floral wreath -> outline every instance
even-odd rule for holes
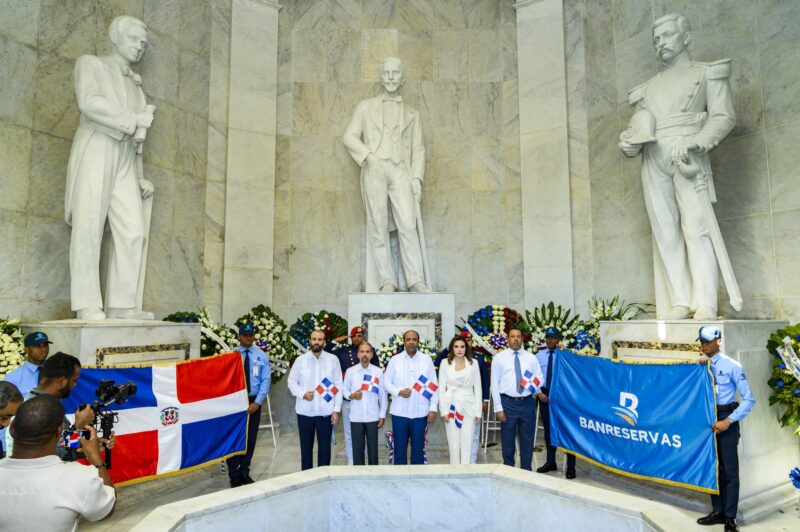
[[[203,307],[197,312],[180,311],[173,313],[165,317],[164,321],[183,323],[200,323],[202,328],[201,333],[201,357],[207,357],[227,352],[216,340],[205,332],[209,331],[218,337],[231,349],[239,345],[237,332],[226,325],[215,322],[210,316],[207,307]]]
[[[376,351],[382,367],[386,368],[390,358],[404,349],[403,338],[403,333],[395,333],[387,340],[381,343]],[[437,353],[433,341],[420,339],[418,347],[418,352],[426,355],[435,360]]]
[[[510,330],[515,328],[520,329],[523,335],[523,344],[526,349],[533,350],[537,345],[531,341],[531,328],[521,314],[512,308],[501,305],[489,305],[473,312],[467,319],[467,324],[480,336],[481,340],[492,347],[495,352],[505,349],[508,345],[507,335]],[[491,359],[492,354],[482,347],[479,342],[473,345],[473,349],[483,353],[487,358],[488,363]]]
[[[769,400],[770,405],[779,404],[784,406],[786,410],[780,419],[781,426],[795,426],[800,425],[800,359],[797,354],[800,350],[800,324],[796,324],[778,330],[770,336],[766,347],[774,356],[772,373],[768,383],[773,392]],[[800,434],[800,427],[798,427],[794,434]]]
[[[270,359],[273,383],[278,382],[288,371],[290,365],[299,354],[293,347],[289,338],[288,328],[286,324],[269,306],[259,305],[252,308],[250,312],[240,317],[235,323],[237,329],[247,323],[251,323],[255,329],[255,345],[265,352]]]
[[[294,340],[307,349],[311,332],[316,330],[325,332],[325,339],[326,343],[332,342],[335,338],[348,335],[347,321],[339,315],[325,310],[322,310],[315,314],[308,312],[302,315],[289,329],[289,334]]]
[[[548,327],[557,327],[561,333],[561,344],[564,348],[571,349],[575,346],[576,334],[585,327],[577,314],[571,316],[572,312],[571,310],[550,302],[534,309],[534,312],[526,311],[527,321],[531,330],[531,340],[537,349],[544,344],[545,332]]]
[[[18,321],[7,319],[0,319],[0,378],[4,378],[11,371],[23,364],[25,360],[23,342],[23,334]]]

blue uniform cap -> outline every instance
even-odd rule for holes
[[[707,342],[716,339],[721,339],[722,334],[720,329],[715,326],[704,326],[699,329],[698,340]]]
[[[255,333],[255,329],[253,324],[251,323],[247,323],[242,325],[239,327],[239,334],[242,335],[254,334]]]
[[[24,347],[38,346],[44,343],[53,344],[49,340],[47,335],[41,331],[37,331],[27,335],[24,340]]]
[[[555,327],[547,327],[545,331],[545,338],[555,338],[560,339],[561,337],[561,333],[559,329]]]

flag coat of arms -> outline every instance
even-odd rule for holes
[[[124,485],[201,466],[243,453],[246,449],[248,400],[241,356],[238,352],[213,357],[148,367],[83,368],[76,386],[63,402],[67,412],[73,415],[79,404],[91,403],[95,398],[95,392],[101,380],[113,380],[117,384],[134,382],[138,391],[123,404],[112,404],[106,409],[118,413],[118,421],[115,425],[116,444],[112,452],[112,466],[109,472],[116,485]]]

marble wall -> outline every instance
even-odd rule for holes
[[[341,145],[340,137],[359,100],[381,93],[377,81],[377,60],[388,54],[399,55],[406,63],[408,81],[401,91],[405,101],[420,110],[428,157],[422,207],[428,250],[437,291],[455,293],[457,313],[463,314],[488,303],[504,303],[522,309],[522,262],[519,135],[515,13],[512,0],[283,0],[279,18],[277,149],[276,162],[274,306],[291,323],[300,312],[325,308],[346,316],[346,293],[361,290],[364,271],[364,214],[359,185],[359,170]]]
[[[632,301],[654,302],[651,235],[643,201],[639,172],[640,159],[624,160],[616,149],[618,133],[625,128],[632,111],[627,103],[627,91],[657,73],[659,66],[651,41],[652,21],[669,12],[683,12],[693,23],[692,57],[701,62],[728,57],[733,60],[731,83],[737,116],[735,131],[711,153],[719,202],[715,209],[746,304],[740,313],[732,310],[721,287],[720,312],[727,317],[763,318],[776,317],[800,321],[800,283],[797,232],[800,222],[798,144],[800,140],[800,105],[797,98],[800,74],[794,66],[800,58],[800,3],[769,0],[704,0],[564,0],[567,59],[573,252],[575,263],[575,299],[578,310],[591,294],[606,296],[620,294]]]
[[[145,307],[160,316],[175,310],[195,308],[203,302],[203,268],[209,112],[209,48],[212,7],[219,11],[222,2],[196,2],[192,0],[29,0],[0,2],[0,243],[0,315],[36,319],[70,318],[68,253],[70,229],[64,222],[64,190],[69,148],[80,118],[73,90],[73,69],[76,58],[84,54],[104,54],[107,49],[107,26],[116,15],[129,14],[144,20],[149,27],[149,50],[139,67],[150,102],[157,106],[155,123],[148,136],[144,159],[146,175],[156,186],[145,297]]]

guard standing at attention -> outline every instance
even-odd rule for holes
[[[546,347],[535,354],[545,377],[541,392],[548,396],[552,380],[553,367],[555,359],[563,351],[560,347],[561,333],[557,327],[547,327],[545,331],[545,339]],[[556,448],[551,444],[550,415],[549,402],[538,400],[538,407],[541,413],[545,439],[547,456],[545,464],[536,469],[538,473],[545,473],[558,470],[556,460]],[[566,479],[572,479],[576,478],[576,458],[574,454],[567,453]]]
[[[246,454],[234,456],[227,459],[228,472],[231,488],[255,482],[249,475],[250,465],[254,452],[261,415],[261,406],[269,391],[271,380],[271,368],[267,355],[254,344],[255,329],[252,323],[247,323],[240,326],[238,339],[241,344],[234,349],[242,354],[246,386],[249,402],[248,412],[249,413]]]
[[[717,421],[711,428],[715,433],[717,439],[719,495],[711,495],[713,512],[697,521],[701,525],[725,524],[725,532],[739,531],[736,519],[739,495],[739,472],[737,448],[740,436],[740,422],[750,411],[755,403],[755,399],[740,363],[720,352],[721,330],[715,326],[705,326],[700,328],[698,337],[703,353],[710,358],[711,369],[716,384]],[[735,396],[738,391],[742,403],[735,402]]]

